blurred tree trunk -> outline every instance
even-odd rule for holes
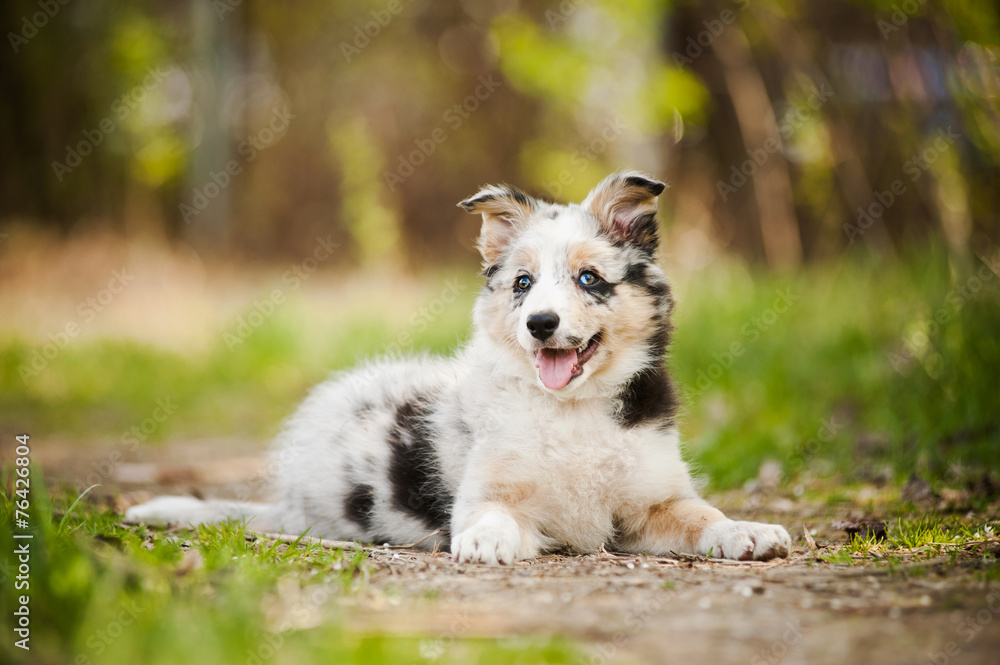
[[[714,41],[714,50],[723,68],[723,74],[736,114],[743,142],[748,151],[761,150],[768,139],[780,140],[772,106],[762,76],[752,61],[752,56],[743,31],[738,25],[732,25]],[[793,192],[787,165],[781,153],[777,151],[770,155],[766,162],[759,167],[752,180],[767,263],[773,268],[796,268],[802,263],[802,247],[793,199]]]
[[[186,237],[196,247],[217,250],[228,248],[232,231],[230,221],[231,178],[227,180],[213,174],[224,173],[233,149],[224,102],[227,83],[233,82],[240,74],[240,58],[233,35],[239,28],[248,9],[248,0],[244,1],[230,11],[219,15],[213,0],[191,0],[192,53],[191,57],[196,113],[200,121],[194,124],[201,137],[191,154],[186,184],[181,200],[199,211],[186,225]],[[220,186],[219,181],[228,183]]]
[[[866,207],[870,204],[874,187],[867,172],[865,161],[858,147],[859,139],[839,105],[833,103],[824,109],[826,126],[830,136],[830,148],[833,154],[833,162],[845,219],[850,220],[858,209]],[[760,25],[768,35],[770,43],[782,57],[784,72],[792,73],[797,69],[803,71],[813,83],[833,89],[833,85],[817,61],[824,54],[810,46],[802,36],[809,27],[779,16],[768,9],[753,12]],[[891,238],[884,225],[878,224],[868,229],[865,239],[880,251],[895,256],[895,249]],[[843,248],[845,235],[839,226],[829,238],[828,254],[835,254]],[[820,226],[817,220],[813,225]]]

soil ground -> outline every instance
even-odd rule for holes
[[[462,638],[562,635],[581,645],[588,663],[806,663],[814,665],[854,663],[959,665],[1000,663],[1000,586],[995,582],[1000,545],[995,536],[944,554],[929,547],[883,559],[857,555],[851,563],[831,563],[824,559],[843,548],[848,538],[832,522],[861,516],[879,494],[896,490],[867,488],[841,504],[812,503],[784,495],[737,492],[708,497],[734,518],[779,522],[788,527],[796,547],[787,559],[768,562],[736,562],[688,556],[650,557],[603,552],[586,555],[551,554],[505,567],[454,564],[447,554],[379,547],[369,551],[369,578],[353,593],[332,593],[327,602],[339,607],[334,614],[354,631],[423,636],[420,653],[431,663]],[[83,484],[90,473],[103,474],[103,488],[122,507],[159,493],[198,492],[208,496],[225,496],[267,466],[263,451],[228,442],[191,442],[141,450],[124,461],[110,456],[113,450],[81,450],[66,446],[48,446],[37,456],[51,484],[67,481]],[[805,546],[804,529],[814,532],[815,548]]]

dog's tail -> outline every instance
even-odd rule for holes
[[[127,509],[125,515],[126,521],[149,524],[172,524],[192,526],[222,522],[228,519],[246,520],[247,527],[255,531],[266,532],[278,532],[293,525],[284,524],[281,507],[277,505],[229,500],[200,500],[192,497],[172,496],[161,496],[147,502]]]

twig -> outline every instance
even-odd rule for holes
[[[440,528],[411,544],[382,546],[373,544],[367,545],[353,541],[332,540],[309,536],[297,536],[289,534],[281,534],[261,532],[247,532],[247,537],[258,536],[282,542],[301,542],[319,545],[327,549],[364,550],[389,549],[412,549],[429,538],[442,532]]]
[[[419,540],[413,543],[405,545],[390,545],[388,549],[412,549],[429,538],[443,532],[443,529],[437,529]],[[435,543],[435,549],[437,549],[437,545]]]
[[[316,544],[328,549],[362,550],[375,549],[371,546],[368,546],[352,541],[329,540],[310,536],[298,536],[287,534],[280,534],[248,531],[246,534],[247,538],[264,538],[277,541],[293,543],[298,542]]]
[[[815,553],[818,549],[815,541],[811,535],[808,527],[803,523],[802,526],[804,537],[805,542],[807,546],[811,551]]]

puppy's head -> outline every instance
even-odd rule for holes
[[[476,327],[487,335],[525,375],[530,376],[545,390],[558,396],[578,397],[610,394],[636,373],[660,362],[666,349],[671,301],[666,278],[654,261],[658,240],[656,219],[657,198],[666,185],[631,171],[607,176],[581,204],[558,205],[540,201],[508,186],[489,186],[458,205],[484,218],[478,245],[485,262],[486,283],[475,309]]]

